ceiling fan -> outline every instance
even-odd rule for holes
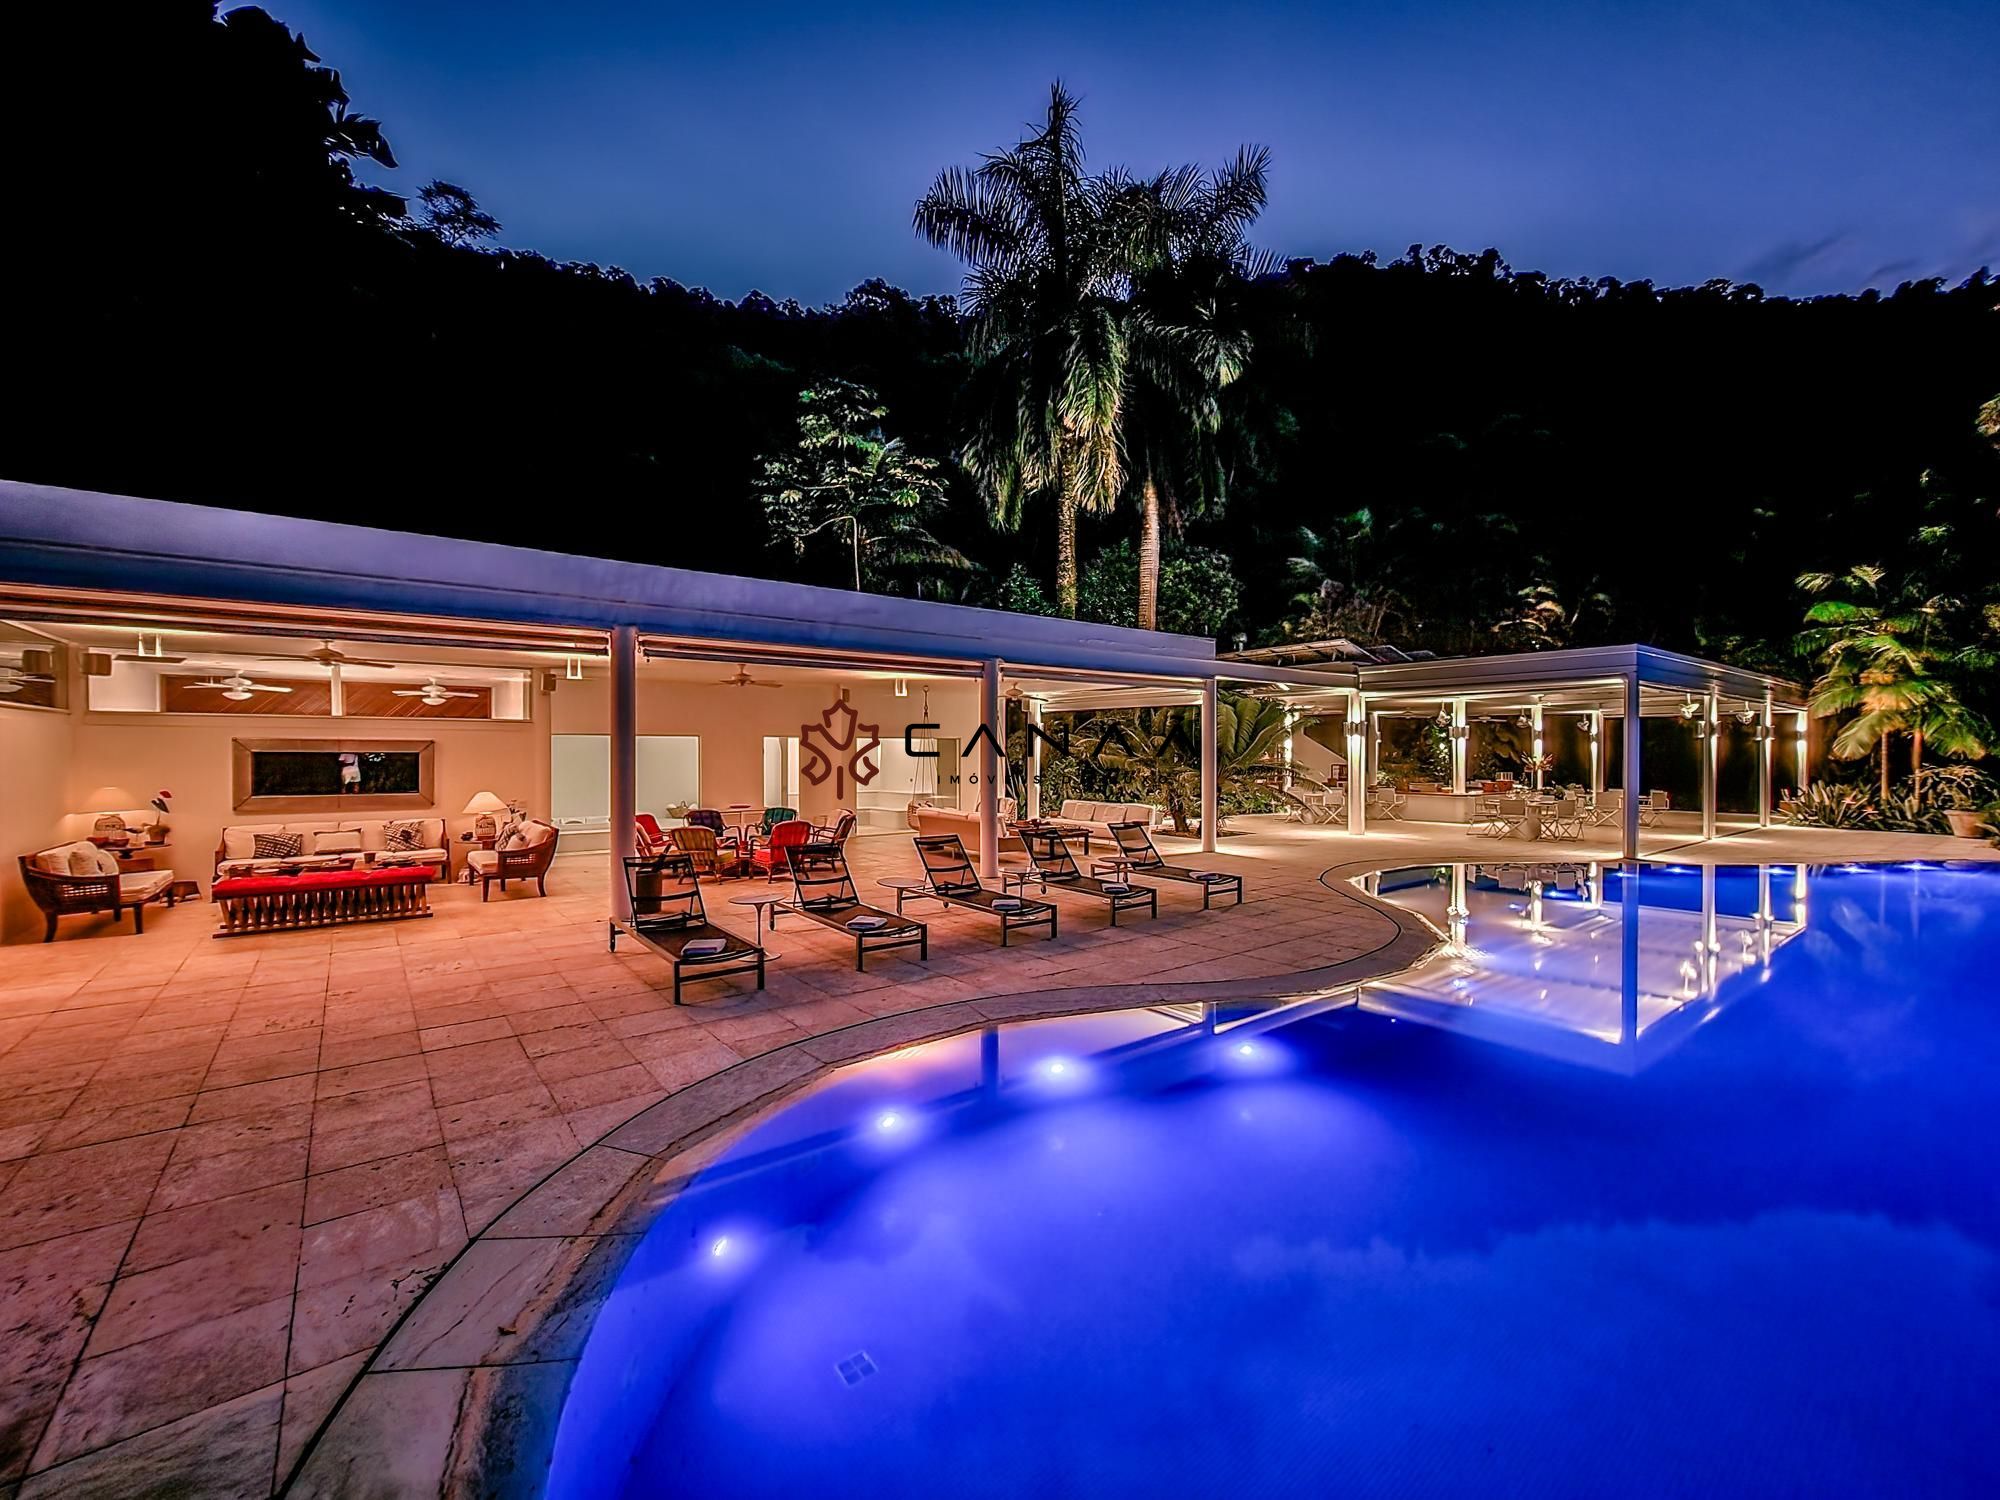
[[[398,689],[393,691],[393,695],[417,698],[427,706],[440,707],[452,698],[475,698],[479,695],[475,691],[450,689],[438,683],[435,676],[428,678],[424,687],[416,689]]]
[[[738,687],[752,686],[770,688],[778,688],[784,686],[779,683],[757,679],[749,674],[745,665],[739,664],[737,671],[733,676],[716,680],[719,685],[728,685]]]
[[[243,701],[252,697],[254,693],[289,693],[294,690],[288,686],[258,683],[238,670],[228,677],[210,681],[203,681],[190,684],[192,688],[221,689],[224,697],[233,701]]]
[[[337,649],[331,640],[323,640],[319,650],[302,654],[259,656],[259,660],[278,661],[301,661],[312,662],[327,668],[356,666],[393,669],[401,664],[349,656]]]

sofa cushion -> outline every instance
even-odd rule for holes
[[[531,849],[539,847],[556,836],[556,831],[551,825],[537,821],[531,820],[523,825],[521,832],[522,841],[519,847]]]
[[[497,874],[499,859],[497,851],[473,850],[466,857],[466,864],[477,874]]]
[[[305,834],[288,832],[260,832],[253,836],[252,857],[261,860],[279,860],[299,857],[304,851]]]
[[[132,871],[118,876],[120,901],[124,903],[134,903],[150,899],[164,892],[173,883],[174,877],[172,870]]]
[[[361,835],[358,829],[344,829],[314,832],[311,836],[311,850],[316,854],[358,852],[362,849]]]

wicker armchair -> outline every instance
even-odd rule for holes
[[[53,874],[35,867],[30,856],[17,857],[24,883],[31,898],[47,919],[44,942],[54,941],[60,917],[109,911],[116,921],[127,909],[133,912],[136,933],[143,933],[143,908],[151,901],[164,898],[169,906],[175,904],[172,871],[162,871],[83,875]]]
[[[546,896],[546,876],[557,849],[559,834],[552,826],[540,825],[547,828],[548,837],[528,847],[475,852],[468,856],[468,864],[481,886],[481,900],[487,901],[492,883],[498,882],[504,895],[509,881],[535,881],[540,895]]]

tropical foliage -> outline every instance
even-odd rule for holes
[[[832,534],[847,550],[855,590],[925,593],[925,583],[968,570],[968,559],[933,536],[926,526],[946,505],[938,460],[911,454],[901,439],[886,437],[881,425],[888,413],[873,391],[845,381],[829,380],[800,393],[799,439],[793,449],[764,459],[760,494],[769,528],[803,558],[814,538]]]
[[[1071,750],[1136,789],[1141,799],[1164,809],[1178,831],[1188,832],[1200,810],[1199,710],[1191,707],[1145,708],[1088,720],[1072,733]],[[1269,701],[1224,695],[1217,708],[1218,791],[1240,796],[1249,790],[1275,787],[1282,779],[1282,750],[1288,727],[1284,706]]]

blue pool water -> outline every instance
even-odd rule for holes
[[[1316,1013],[1268,1017],[1153,1010],[1011,1027],[931,1045],[844,1071],[745,1134],[668,1208],[633,1255],[586,1347],[559,1430],[550,1494],[731,1497],[1586,1496],[1989,1496],[2000,1492],[1993,1403],[2000,1388],[2000,1125],[2000,872],[1958,868],[1647,870],[1637,879],[1579,868],[1445,867],[1384,875],[1381,896],[1425,914],[1451,946],[1422,970]]]

